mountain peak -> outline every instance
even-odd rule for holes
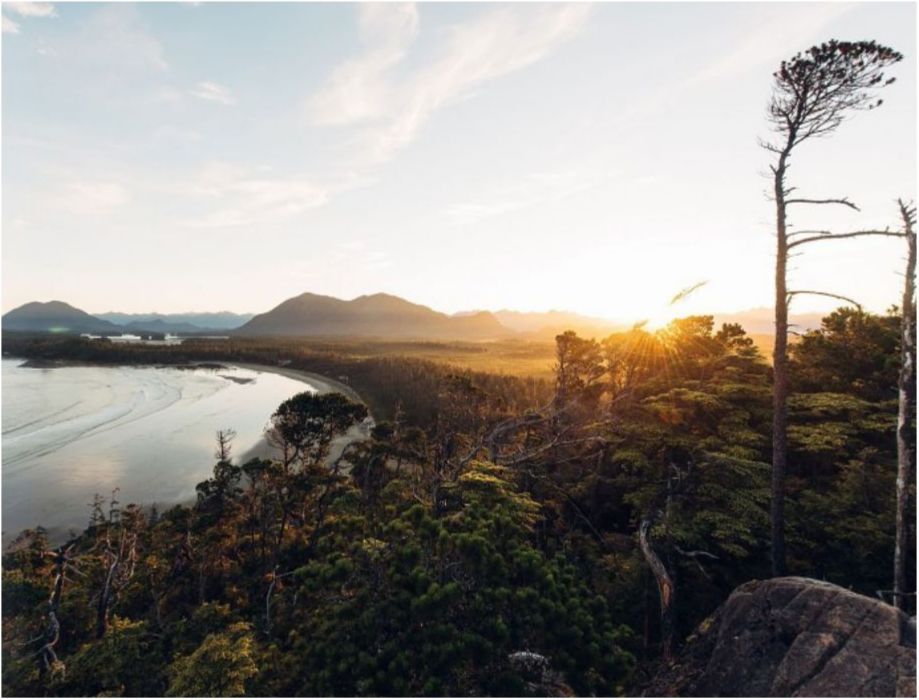
[[[4,330],[14,331],[53,332],[114,332],[119,330],[118,326],[107,321],[99,319],[63,301],[55,300],[47,302],[29,302],[6,313],[2,318],[2,326]]]
[[[493,315],[487,312],[470,317],[452,317],[394,295],[385,293],[362,295],[348,301],[307,292],[283,302],[269,312],[256,316],[238,330],[239,335],[286,336],[344,336],[413,339],[465,340],[498,338],[511,334]]]

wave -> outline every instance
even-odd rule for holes
[[[60,415],[81,404],[80,400],[35,420],[4,432],[4,471],[11,476],[24,471],[16,467],[24,462],[44,457],[85,438],[92,437],[153,417],[180,403],[186,394],[182,386],[172,382],[185,379],[180,376],[170,376],[161,370],[123,370],[119,373],[125,382],[105,385],[117,395],[140,380],[140,386],[133,388],[127,396],[119,397],[116,402],[103,408],[42,426],[35,430],[17,434],[16,431]],[[196,391],[192,402],[219,392],[225,382],[219,380],[208,382],[207,391]],[[87,382],[87,389],[91,390],[92,382]]]
[[[45,421],[63,413],[83,403],[82,399],[75,402],[63,408],[30,421],[18,425],[2,431],[2,435],[4,436],[13,434],[20,430]]]

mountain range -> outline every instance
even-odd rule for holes
[[[717,328],[723,323],[739,323],[748,334],[772,334],[774,327],[774,313],[772,308],[766,307],[761,307],[729,314],[714,314],[714,321]],[[822,319],[827,314],[823,312],[806,312],[799,314],[792,314],[789,319],[792,330],[801,332],[820,328]]]
[[[501,324],[492,312],[479,312],[468,315],[451,316],[388,294],[377,294],[358,297],[350,301],[309,293],[286,300],[269,312],[257,315],[233,332],[238,335],[281,336],[368,336],[372,337],[453,340],[491,340],[512,336],[513,332]]]
[[[512,338],[549,340],[559,333],[570,329],[585,337],[602,337],[630,325],[563,311],[523,312],[506,310],[465,312],[449,315],[395,296],[383,293],[361,296],[349,301],[323,295],[305,293],[286,300],[267,312],[253,315],[228,312],[171,314],[130,314],[115,312],[92,315],[61,301],[31,302],[10,311],[2,316],[2,330],[11,331],[112,334],[149,332],[200,335],[350,337],[371,337],[385,339],[442,340],[494,340]],[[764,307],[731,314],[715,314],[715,323],[738,323],[752,335],[770,335],[772,328],[772,310]],[[791,317],[798,330],[818,329],[823,313],[808,313]]]
[[[255,314],[247,313],[240,314],[227,311],[209,313],[205,312],[199,313],[190,312],[186,313],[163,314],[157,313],[135,314],[116,312],[107,312],[95,315],[99,318],[109,321],[115,324],[139,330],[176,333],[188,332],[195,333],[203,330],[222,331],[237,328],[252,318]]]

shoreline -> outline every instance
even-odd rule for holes
[[[3,360],[21,360],[21,365],[34,369],[50,369],[74,367],[181,369],[187,370],[206,369],[216,372],[237,368],[262,373],[276,374],[302,383],[315,390],[316,394],[341,393],[351,400],[367,406],[358,393],[351,387],[337,380],[305,370],[248,362],[216,362],[212,361],[188,362],[180,365],[147,363],[132,364],[128,363],[111,364],[79,360],[31,360],[27,358],[6,356]],[[332,440],[328,458],[330,466],[351,444],[368,440],[375,422],[368,408],[368,418]],[[254,458],[265,459],[278,458],[279,454],[262,435],[255,444],[231,457],[239,466]],[[47,530],[49,541],[53,544],[66,541],[72,532],[73,528],[53,527]],[[139,504],[147,511],[155,505],[162,511],[176,505],[193,505],[194,498],[168,503],[157,501]],[[9,533],[3,532],[2,551],[6,551],[19,533]],[[340,472],[347,474],[351,469],[344,465]]]
[[[312,372],[292,368],[243,362],[234,362],[230,366],[253,371],[272,373],[302,382],[315,389],[318,394],[331,393],[341,393],[353,401],[366,405],[358,393],[351,387],[339,381]],[[369,439],[371,430],[376,423],[368,410],[368,418],[332,440],[328,460],[329,464],[338,459],[347,447],[354,443]],[[277,455],[276,450],[267,441],[263,435],[256,444],[240,454],[237,458],[241,464],[254,458],[269,459]],[[347,469],[341,471],[346,473]]]
[[[319,394],[330,393],[341,393],[351,400],[366,405],[366,403],[352,387],[337,380],[311,372],[294,368],[244,362],[234,362],[229,364],[230,367],[237,367],[258,372],[268,372],[306,383],[315,388]]]
[[[188,362],[182,364],[150,363],[120,363],[116,364],[81,360],[54,359],[50,360],[16,357],[4,357],[3,360],[22,360],[22,366],[34,369],[49,369],[75,367],[125,367],[134,368],[147,367],[159,369],[195,369],[226,370],[236,367],[253,371],[272,373],[309,384],[317,389],[318,393],[341,393],[353,401],[367,405],[360,395],[350,386],[340,381],[310,371],[287,367],[240,361],[222,362],[204,360]]]

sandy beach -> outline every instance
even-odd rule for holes
[[[324,376],[307,371],[278,366],[240,362],[232,362],[228,365],[260,372],[269,372],[308,383],[321,394],[335,392],[343,394],[353,401],[364,403],[355,390],[348,385]]]
[[[285,367],[239,362],[234,362],[228,365],[258,372],[273,373],[304,382],[320,394],[336,392],[344,395],[353,401],[365,403],[353,388],[339,381],[311,372]],[[338,459],[350,444],[368,439],[375,422],[369,414],[367,419],[332,441],[328,460],[330,464]],[[241,464],[254,458],[270,459],[280,456],[276,448],[272,447],[263,436],[258,443],[237,457],[237,461]]]
[[[365,403],[356,391],[347,384],[320,374],[288,367],[244,362],[225,362],[199,361],[181,365],[127,365],[133,366],[172,367],[179,369],[192,369],[197,368],[218,370],[236,367],[262,373],[272,373],[305,383],[320,394],[336,392],[344,395],[355,402]],[[368,439],[375,422],[369,414],[367,419],[332,441],[329,458],[330,463],[337,459],[350,444]],[[280,457],[278,451],[267,443],[264,437],[252,447],[237,455],[236,459],[240,464],[255,458],[269,459]],[[111,366],[103,363],[67,360],[34,360],[25,360],[24,365],[37,368]]]

